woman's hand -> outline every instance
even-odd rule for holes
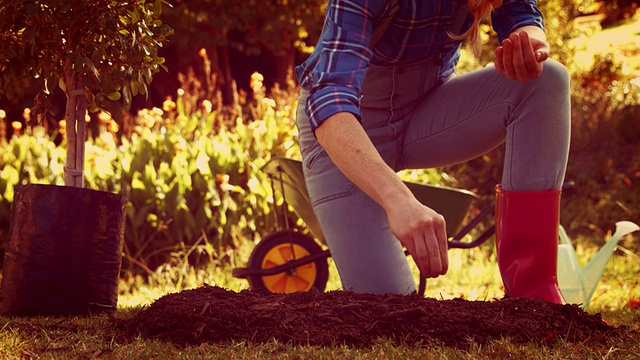
[[[509,79],[516,79],[523,82],[536,78],[541,74],[543,66],[543,62],[549,57],[550,47],[546,40],[546,36],[543,30],[534,26],[526,26],[516,30],[510,34],[508,38],[503,40],[501,46],[495,49],[494,58],[495,67]]]
[[[402,201],[398,199],[393,203],[397,205],[386,209],[390,227],[392,232],[409,252],[423,276],[432,278],[445,274],[448,269],[448,246],[445,220],[443,216],[414,199]]]

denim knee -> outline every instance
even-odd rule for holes
[[[550,90],[553,92],[564,92],[568,95],[571,80],[570,75],[566,67],[561,63],[553,59],[549,59],[544,62],[543,70],[541,74],[538,79],[543,83],[545,87],[551,87],[555,90]]]

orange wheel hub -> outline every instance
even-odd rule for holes
[[[281,273],[262,277],[265,286],[269,291],[277,293],[290,293],[298,291],[307,291],[311,289],[316,278],[317,273],[316,264],[312,262]],[[262,269],[268,269],[285,264],[289,261],[302,258],[311,254],[303,247],[296,244],[281,244],[274,247],[268,251],[262,262]]]

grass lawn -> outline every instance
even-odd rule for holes
[[[112,359],[303,359],[396,359],[421,358],[486,359],[502,358],[525,359],[539,358],[558,359],[578,358],[585,359],[615,359],[638,358],[640,354],[640,315],[638,308],[640,287],[639,268],[640,260],[637,255],[619,250],[610,260],[601,281],[587,310],[588,313],[601,313],[603,318],[615,326],[627,326],[627,341],[604,345],[589,343],[577,343],[558,339],[552,344],[518,344],[506,339],[497,339],[483,345],[471,344],[465,349],[443,346],[414,347],[397,345],[388,340],[381,339],[375,346],[362,349],[350,348],[346,346],[324,347],[295,345],[276,341],[257,343],[242,341],[220,344],[201,344],[196,346],[182,347],[169,343],[140,337],[123,341],[113,324],[116,319],[130,319],[141,309],[164,295],[199,286],[206,283],[237,291],[247,288],[246,281],[230,277],[231,267],[213,267],[196,271],[180,271],[175,268],[167,268],[156,273],[151,284],[133,280],[121,283],[118,310],[115,314],[84,317],[0,317],[0,359],[85,359],[89,358]],[[451,269],[447,275],[429,282],[426,296],[442,300],[463,297],[468,300],[492,300],[501,298],[504,294],[490,246],[468,250],[451,250]],[[595,254],[596,248],[585,249],[578,246],[579,256],[583,264]],[[331,266],[328,290],[338,289],[339,285],[335,269]],[[248,246],[240,252],[247,255],[250,250]],[[175,286],[179,283],[184,284],[179,289]]]

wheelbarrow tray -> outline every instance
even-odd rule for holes
[[[321,243],[326,244],[320,225],[313,211],[306,187],[301,161],[283,157],[274,157],[261,169],[276,182],[286,202],[292,207],[294,211],[304,222],[310,231]],[[476,195],[470,191],[405,181],[404,182],[420,202],[444,216],[448,234],[456,234],[460,228]]]

